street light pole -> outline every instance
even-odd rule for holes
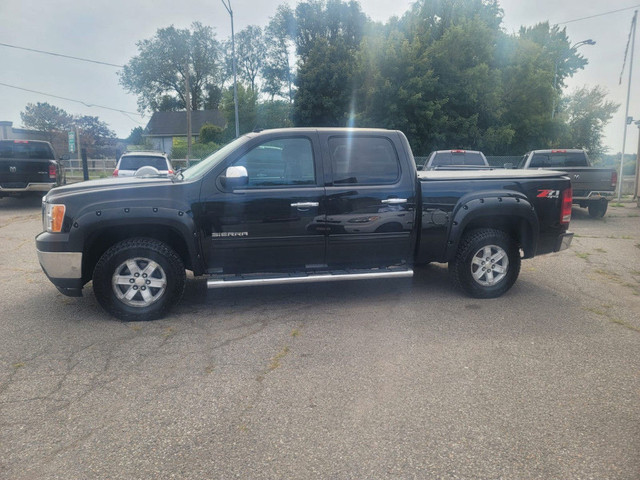
[[[559,59],[557,59],[554,66],[554,77],[553,88],[554,92],[551,119],[554,119],[555,115],[556,101],[556,91],[557,85],[558,67]],[[594,45],[597,43],[591,39],[587,39],[576,43],[570,47],[569,51],[576,49],[584,45]]]
[[[235,118],[235,122],[236,138],[240,137],[239,136],[239,125],[238,106],[237,87],[236,62],[234,32],[233,12],[231,6],[230,0],[221,0],[226,9],[230,15],[231,23],[232,54],[232,66],[234,81],[234,98]]]

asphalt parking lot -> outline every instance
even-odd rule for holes
[[[58,293],[39,268],[33,238],[41,229],[39,200],[0,199],[0,469],[0,478],[5,479],[219,479],[348,479],[640,479],[640,209],[633,204],[611,207],[605,219],[592,220],[583,209],[574,209],[571,230],[577,234],[570,250],[525,261],[517,284],[505,296],[494,300],[473,300],[452,289],[444,265],[421,267],[413,279],[207,291],[201,280],[190,279],[183,302],[164,320],[146,323],[120,323],[102,312],[88,285],[83,298],[67,298]]]

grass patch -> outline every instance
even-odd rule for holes
[[[608,252],[604,249],[600,248],[597,248],[593,250],[599,253],[606,253]]]
[[[628,329],[633,331],[640,332],[640,328],[630,324],[620,319],[611,317],[609,319],[611,322],[624,327]]]
[[[280,361],[289,353],[289,348],[290,347],[286,346],[272,358],[268,368],[270,372],[280,367],[281,365]]]
[[[624,204],[617,202],[613,203],[610,203],[609,206],[614,207],[624,207]]]
[[[13,368],[17,369],[21,368],[25,366],[25,363],[21,362],[17,362],[17,363],[12,364]]]
[[[590,254],[586,252],[583,253],[579,252],[575,252],[576,256],[582,259],[586,260],[588,259]]]
[[[300,334],[300,330],[298,328],[294,328],[291,332],[291,337],[298,337]]]

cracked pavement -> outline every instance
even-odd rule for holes
[[[183,302],[163,321],[123,324],[102,312],[88,285],[83,298],[67,298],[58,293],[39,268],[33,239],[41,227],[38,199],[0,199],[0,285],[0,479],[18,479],[387,478],[637,479],[640,474],[640,210],[633,204],[610,208],[605,219],[591,220],[584,210],[574,208],[571,228],[577,235],[570,250],[524,261],[519,281],[503,298],[484,301],[466,298],[452,289],[444,265],[421,266],[413,279],[237,289],[208,291],[201,280],[189,278]]]

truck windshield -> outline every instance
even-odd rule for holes
[[[234,150],[243,144],[249,141],[250,137],[246,135],[238,138],[213,153],[197,164],[188,168],[182,172],[182,175],[185,180],[196,178],[203,175],[214,167],[223,160]]]

